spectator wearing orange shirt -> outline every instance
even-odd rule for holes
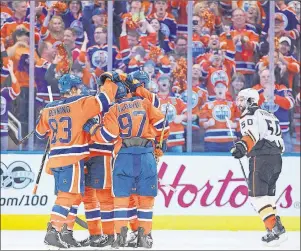
[[[246,88],[253,86],[253,78],[255,71],[255,64],[256,66],[255,57],[255,51],[257,50],[259,39],[259,37],[254,26],[246,23],[247,17],[245,12],[241,9],[237,8],[232,13],[232,19],[233,25],[231,28],[230,34],[233,39],[235,46],[235,57],[236,71],[241,73],[245,75],[246,81]],[[221,34],[221,39],[226,45],[227,34],[225,32]]]
[[[54,11],[51,7],[48,11],[46,18],[45,18],[40,32],[41,38],[43,41],[47,41],[51,43],[54,46],[56,46],[63,42],[64,34],[64,30],[65,28],[63,20],[61,16],[57,16],[53,15]]]
[[[26,17],[27,7],[27,2],[25,1],[13,1],[12,5],[14,12],[13,16],[12,16],[6,20],[6,21],[1,28],[1,39],[4,39],[4,44],[6,48],[12,45],[13,45],[12,36],[13,32],[18,29],[23,28],[28,30],[29,32],[30,28],[30,22],[29,18]],[[38,30],[35,28],[36,33],[35,36],[36,42],[38,42],[39,38]]]
[[[285,86],[281,84],[275,83],[275,84],[270,82],[270,73],[268,67],[260,71],[260,83],[252,87],[257,90],[260,96],[259,102],[259,106],[263,109],[273,113],[279,119],[281,131],[282,131],[282,135],[285,145],[285,152],[292,152],[292,141],[290,133],[290,125],[289,110],[294,107],[294,99],[291,90]]]
[[[204,150],[207,152],[228,152],[233,145],[233,140],[236,140],[237,136],[235,131],[239,124],[237,120],[239,117],[239,111],[234,102],[228,101],[226,98],[227,89],[227,85],[224,81],[219,81],[215,83],[214,89],[216,96],[216,100],[214,101],[208,102],[201,108],[199,118],[200,116],[200,125],[205,128],[205,133],[204,142],[205,140]],[[230,119],[231,129],[229,129],[227,123],[226,118]],[[232,133],[229,132],[233,129]]]

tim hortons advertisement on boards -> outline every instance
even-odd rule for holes
[[[155,204],[154,215],[218,215],[233,216],[254,215],[254,210],[248,201],[248,188],[238,161],[229,156],[164,156],[158,165],[158,177],[159,189]],[[55,199],[54,190],[54,180],[52,176],[47,174],[43,171],[36,196],[32,194],[33,189],[40,165],[42,157],[40,154],[34,155],[19,154],[15,155],[3,154],[1,158],[1,206],[2,214],[49,214],[53,205]],[[277,183],[276,194],[278,210],[281,215],[292,216],[300,216],[300,176],[299,157],[284,157],[282,172]],[[246,173],[248,175],[248,161],[246,157],[242,162]],[[83,214],[82,205],[78,213]]]

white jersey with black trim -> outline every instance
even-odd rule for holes
[[[240,124],[241,132],[242,136],[249,136],[252,140],[254,144],[253,150],[259,151],[262,150],[263,152],[268,148],[276,147],[281,149],[281,152],[284,152],[285,148],[281,130],[278,118],[273,114],[261,109],[257,107],[252,107],[245,111],[243,113],[240,119]],[[271,143],[275,143],[276,144],[266,145],[262,144],[259,149],[258,147],[262,141],[267,141]]]

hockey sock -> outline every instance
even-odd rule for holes
[[[139,224],[137,214],[138,199],[138,195],[136,194],[131,194],[129,201],[128,217],[130,222],[130,227],[132,231],[137,231]]]
[[[101,216],[100,212],[99,203],[96,194],[96,189],[86,186],[85,189],[85,193],[83,199],[84,206],[86,219],[88,227],[89,234],[92,235],[100,235],[101,233]]]
[[[272,206],[274,211],[274,213],[277,217],[277,209],[275,200],[275,196],[269,196],[271,203]]]
[[[120,234],[121,230],[122,227],[126,227],[128,223],[128,213],[129,197],[115,197],[114,200],[114,219],[115,231]]]
[[[152,229],[152,223],[153,211],[154,201],[154,197],[148,196],[138,196],[138,203],[139,203],[137,212],[138,216],[139,227],[143,227],[145,231],[144,232],[145,235],[148,235]]]
[[[67,229],[69,230],[73,230],[75,222],[75,219],[77,215],[78,208],[82,200],[82,198],[81,194],[76,194],[75,197],[75,199],[67,217]]]
[[[103,234],[112,235],[114,234],[114,199],[111,193],[111,189],[97,189],[96,192],[97,197],[100,205],[101,217],[101,221]]]
[[[265,227],[269,229],[270,231],[273,228],[276,222],[276,219],[274,210],[272,205],[273,203],[269,196],[262,196],[260,197],[250,197],[254,206],[262,219],[265,225]]]
[[[61,231],[63,224],[67,223],[67,217],[69,213],[70,209],[73,204],[74,198],[74,194],[70,193],[64,192],[59,191],[56,199],[55,204],[52,209],[50,220],[52,224],[52,225],[57,231]]]

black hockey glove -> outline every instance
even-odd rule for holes
[[[247,147],[245,143],[246,142],[241,141],[237,141],[239,142],[235,143],[235,147],[234,147],[229,151],[231,152],[233,157],[237,159],[239,159],[243,157],[247,154]]]

